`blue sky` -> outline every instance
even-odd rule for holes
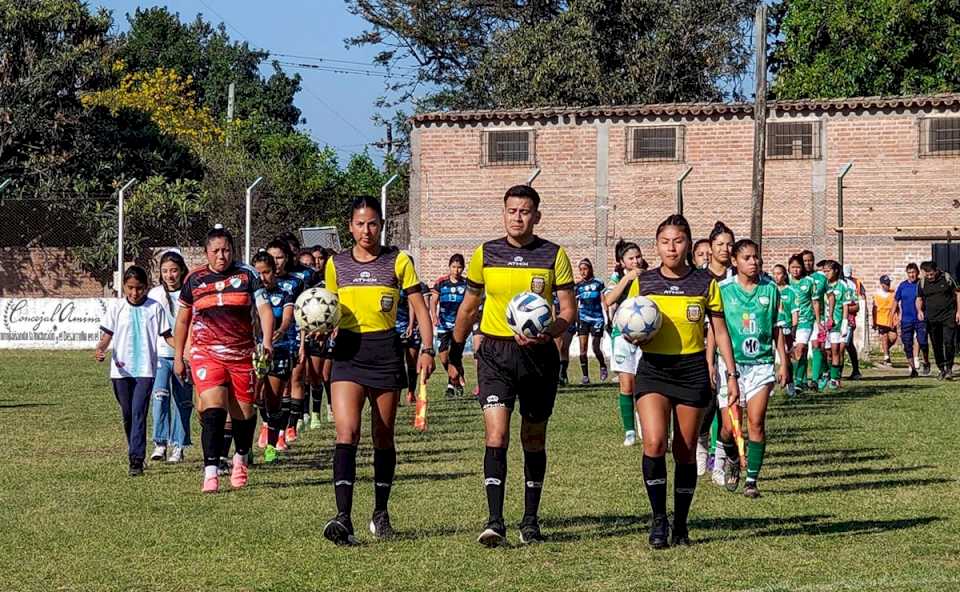
[[[170,11],[179,13],[182,21],[190,21],[200,12],[206,20],[216,23],[224,22],[232,39],[246,40],[254,47],[281,53],[355,62],[369,63],[376,50],[370,47],[346,49],[343,40],[363,30],[365,21],[348,13],[343,0],[276,0],[269,2],[258,0],[170,0],[165,2],[145,0],[91,0],[91,6],[101,6],[112,11],[116,30],[122,31],[128,28],[125,14],[134,12],[137,7],[166,6]],[[365,145],[382,139],[384,129],[374,126],[370,118],[376,111],[374,103],[384,92],[384,77],[344,74],[326,71],[285,67],[288,73],[299,73],[304,81],[296,102],[307,122],[304,128],[319,144],[335,146],[342,163],[351,153],[363,151]],[[346,68],[365,68],[361,66],[339,62],[324,62],[330,66]],[[370,146],[370,154],[379,161],[382,152]],[[304,63],[305,59],[276,57],[284,61]]]

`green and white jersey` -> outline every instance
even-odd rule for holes
[[[774,348],[773,333],[777,322],[780,306],[780,293],[775,283],[763,277],[752,291],[748,292],[741,287],[735,276],[724,280],[719,284],[724,316],[733,347],[736,364],[749,365],[770,364],[774,363]]]
[[[825,320],[825,297],[828,290],[827,286],[828,282],[826,275],[818,270],[807,276],[814,282],[814,289],[813,298],[820,303],[821,316],[821,320]]]
[[[799,310],[796,293],[791,285],[787,285],[779,288],[780,294],[780,306],[777,326],[784,328],[792,328],[793,324],[793,312]]]
[[[813,305],[815,289],[815,285],[813,280],[810,276],[806,276],[799,279],[791,279],[791,289],[793,290],[799,314],[798,328],[808,329],[812,329],[814,324],[815,319]]]
[[[851,290],[843,280],[839,280],[828,285],[828,292],[834,294],[834,305],[831,317],[834,323],[835,330],[840,331],[839,327],[844,319],[844,304],[851,302]]]

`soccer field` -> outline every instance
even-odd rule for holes
[[[909,381],[875,371],[840,392],[787,403],[778,395],[768,416],[768,455],[760,483],[764,498],[753,500],[725,492],[702,478],[690,520],[693,547],[654,551],[647,547],[648,506],[640,475],[641,447],[623,448],[613,384],[562,390],[549,433],[549,466],[542,507],[542,523],[548,544],[520,548],[516,528],[522,505],[522,463],[517,433],[511,448],[506,510],[511,548],[488,550],[474,542],[486,516],[481,470],[483,448],[481,415],[473,400],[445,401],[439,374],[432,382],[428,433],[411,429],[412,408],[402,407],[398,422],[398,472],[390,509],[399,540],[376,543],[364,528],[372,508],[369,426],[365,426],[354,515],[362,547],[336,548],[321,537],[322,524],[335,513],[331,480],[332,423],[306,433],[279,467],[253,467],[248,488],[206,497],[200,494],[199,445],[191,449],[185,465],[150,464],[143,478],[129,479],[119,415],[103,366],[93,362],[90,352],[20,352],[0,354],[0,432],[3,444],[0,477],[0,590],[765,590],[960,590],[960,493],[954,468],[960,444],[958,421],[960,386],[928,379]]]

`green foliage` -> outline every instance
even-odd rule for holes
[[[772,88],[773,95],[783,99],[912,94],[951,92],[960,89],[960,3],[931,0],[783,0],[772,11],[773,32],[778,38],[769,63],[775,76]]]

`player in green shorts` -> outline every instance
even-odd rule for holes
[[[852,296],[848,285],[843,280],[842,269],[839,263],[831,260],[826,262],[825,267],[828,280],[828,293],[833,297],[828,299],[828,330],[831,359],[829,389],[834,390],[840,387],[840,380],[844,356],[844,347],[849,329],[847,318]]]
[[[814,325],[810,343],[811,373],[811,388],[815,390],[819,389],[819,381],[825,371],[825,364],[826,358],[823,351],[823,346],[827,344],[825,302],[827,279],[823,272],[817,269],[812,251],[806,250],[801,253],[804,266],[808,277],[812,280],[814,287],[813,293]]]
[[[788,375],[788,383],[786,387],[788,396],[792,397],[796,396],[796,387],[792,375],[791,361],[789,353],[793,351],[795,331],[798,324],[799,312],[796,293],[789,283],[789,275],[786,267],[780,264],[773,266],[773,278],[780,292],[780,305],[777,324],[784,336],[785,346],[788,356],[780,361],[787,367]]]
[[[794,339],[793,358],[795,363],[793,382],[801,391],[807,388],[808,349],[815,336],[815,329],[817,322],[816,310],[814,303],[815,286],[813,280],[807,275],[802,254],[796,254],[790,257],[788,265],[788,271],[790,275],[790,285],[796,299],[796,306],[798,310],[798,317]]]
[[[718,381],[718,402],[722,424],[720,438],[727,456],[724,468],[726,489],[732,492],[736,491],[740,478],[739,451],[733,437],[731,414],[727,410],[733,408],[739,421],[741,408],[746,406],[749,429],[749,440],[747,444],[747,478],[743,495],[752,498],[760,497],[757,483],[765,451],[765,418],[769,397],[775,382],[783,386],[787,385],[789,372],[785,364],[775,371],[775,354],[786,360],[785,343],[778,322],[780,307],[780,292],[775,283],[761,274],[761,265],[758,245],[750,239],[741,239],[735,243],[733,250],[736,275],[721,282],[720,287],[724,316],[732,344],[736,368],[732,375],[737,378],[740,394],[729,393],[725,381]],[[722,358],[718,363],[717,375],[722,375],[726,372]]]

